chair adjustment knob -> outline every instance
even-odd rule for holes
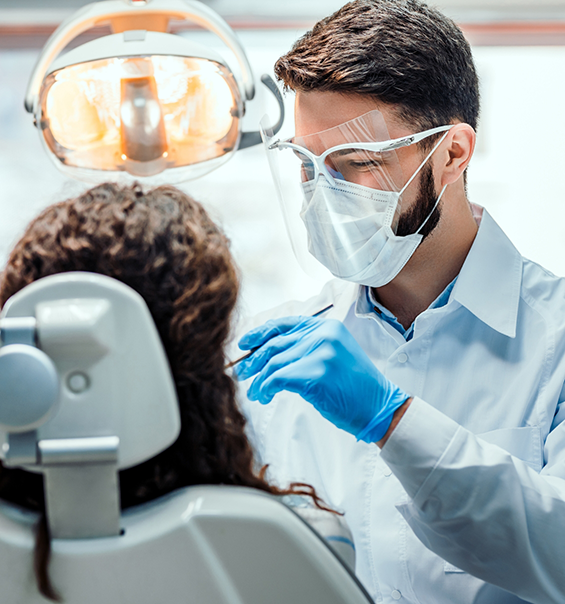
[[[55,412],[59,402],[59,380],[56,368],[50,357],[38,348],[23,344],[10,344],[0,348],[0,427],[8,432],[26,432],[35,429],[44,423]]]

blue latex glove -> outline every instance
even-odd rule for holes
[[[272,320],[246,334],[239,342],[239,346],[243,351],[259,347],[251,356],[241,361],[235,370],[238,379],[243,380],[256,375],[248,391],[248,397],[263,404],[269,403],[277,392],[284,390],[296,393],[310,403],[330,422],[366,442],[376,442],[384,436],[390,425],[394,411],[410,397],[382,375],[343,324],[336,320],[298,316]]]

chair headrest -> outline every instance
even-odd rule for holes
[[[131,288],[114,279],[93,273],[71,272],[47,277],[30,284],[7,301],[0,315],[0,439],[4,439],[3,456],[9,465],[21,465],[31,471],[43,471],[40,457],[35,463],[18,463],[17,447],[28,438],[36,443],[62,439],[119,438],[117,463],[119,469],[130,467],[153,457],[175,441],[181,428],[176,392],[168,361],[152,317],[142,297]],[[47,446],[43,456],[50,455]],[[15,444],[10,453],[10,440]]]

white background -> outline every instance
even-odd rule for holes
[[[502,226],[521,252],[558,275],[565,276],[565,132],[564,99],[565,47],[477,47],[474,52],[482,84],[483,105],[478,148],[469,170],[469,196],[471,201],[485,206]],[[263,150],[259,147],[241,152],[216,172],[182,187],[203,203],[231,237],[233,252],[242,272],[241,313],[245,315],[265,309],[289,298],[306,299],[321,287],[301,272],[291,251]],[[0,267],[4,264],[10,249],[30,219],[46,205],[77,194],[87,187],[61,175],[44,152],[30,115],[23,110],[24,90],[38,51],[0,51]],[[301,31],[274,31],[238,32],[255,71],[256,80],[262,72],[271,72],[274,61],[288,49]],[[256,129],[265,110],[273,107],[261,89],[257,99],[249,104],[244,126],[247,130]],[[191,33],[202,41],[214,43],[206,34]],[[284,130],[292,131],[292,114]],[[291,112],[292,98],[286,100]]]

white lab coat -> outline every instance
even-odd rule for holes
[[[249,431],[263,463],[269,463],[269,477],[283,486],[293,480],[310,482],[328,503],[344,511],[356,543],[357,574],[375,601],[427,604],[516,604],[522,601],[553,604],[565,603],[565,402],[565,282],[522,257],[485,210],[474,243],[445,307],[427,310],[416,319],[413,339],[407,342],[402,335],[368,308],[367,298],[356,285],[332,280],[318,297],[303,303],[288,303],[253,320],[252,326],[271,318],[296,314],[310,315],[332,302],[334,307],[326,316],[342,320],[376,365],[388,377],[416,399],[381,452],[376,445],[361,442],[330,424],[299,396],[283,391],[266,407],[246,399],[244,393],[251,381],[242,383],[242,404],[249,421]]]

